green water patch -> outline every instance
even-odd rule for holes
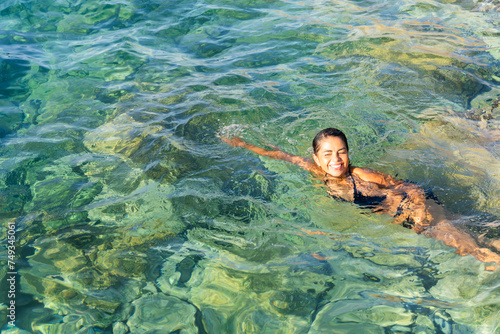
[[[431,85],[437,93],[454,95],[453,99],[460,99],[466,106],[485,86],[474,77],[479,76],[487,80],[493,80],[492,72],[498,71],[493,67],[486,68],[462,62],[452,57],[447,57],[437,54],[411,51],[402,41],[386,37],[370,38],[361,38],[354,41],[347,41],[320,47],[318,51],[323,56],[333,59],[360,57],[372,57],[386,64],[394,63],[401,67],[415,70],[419,73],[415,79],[422,81],[422,86]],[[396,87],[390,82],[405,83],[405,79],[394,80],[394,72],[385,74],[383,73],[374,79],[381,85],[391,89]]]
[[[141,333],[149,333],[159,329],[171,332],[179,331],[196,332],[200,330],[196,327],[196,308],[180,299],[170,296],[162,294],[155,294],[157,295],[145,296],[133,302],[135,311],[127,322],[127,326],[132,332]],[[167,310],[167,316],[164,315]]]
[[[3,176],[1,184],[9,203],[15,207],[18,214],[35,213],[43,213],[45,217],[46,227],[50,229],[56,229],[67,224],[86,220],[86,215],[84,211],[80,211],[83,206],[91,202],[96,195],[100,193],[102,185],[98,182],[90,182],[86,176],[76,172],[68,163],[71,159],[62,160],[63,164],[58,163],[47,165],[49,157],[45,156],[33,159],[27,159],[19,163],[18,166]],[[3,210],[4,214],[8,215],[14,209],[7,204]],[[12,161],[6,160],[5,165]]]
[[[429,330],[454,326],[464,329],[469,327],[459,324],[454,324],[447,312],[439,313],[444,316],[445,322],[441,317],[435,318],[435,308],[446,308],[446,301],[441,306],[438,301],[425,301],[426,292],[422,280],[428,280],[433,270],[427,265],[422,266],[428,254],[403,249],[390,253],[368,240],[374,237],[359,237],[359,228],[351,227],[354,235],[333,232],[323,229],[323,233],[309,233],[292,225],[278,225],[264,224],[267,238],[276,238],[272,243],[276,246],[267,248],[265,243],[256,243],[260,236],[251,244],[250,239],[222,233],[220,229],[197,228],[188,232],[189,245],[170,257],[157,281],[158,286],[164,293],[192,300],[201,310],[205,326],[214,326],[214,322],[219,328],[234,328],[231,326],[251,326],[257,331],[279,323],[283,326],[301,328],[312,320],[314,326],[327,326],[321,322],[333,320],[332,325],[343,326],[344,320],[353,327],[366,328],[373,326],[407,328],[418,325]],[[376,296],[364,306],[362,289],[366,288],[367,281],[381,289],[389,289],[396,295]],[[236,247],[267,249],[266,253],[273,257],[248,257],[246,252],[235,252]],[[378,270],[378,265],[398,273],[400,266],[416,268],[415,270],[396,277]],[[435,251],[440,258],[439,262],[457,260],[453,253],[442,253],[437,247]],[[409,245],[416,242],[412,231],[393,234],[396,239],[406,235]],[[242,314],[249,304],[259,316],[249,319]],[[189,254],[196,250],[204,253],[204,258],[193,261]],[[349,297],[354,299],[348,307],[334,307],[338,315],[328,314],[330,306],[349,305]],[[371,234],[375,231],[387,237],[387,231],[380,227],[365,233]],[[217,269],[212,267],[216,262],[205,260],[214,257],[220,262]],[[318,253],[321,243],[329,244],[328,249]],[[425,304],[409,311],[406,305]],[[261,318],[269,319],[268,325],[261,322]],[[277,226],[281,226],[281,232],[275,234]],[[280,250],[288,247],[289,251],[284,253]],[[225,226],[220,222],[213,222],[219,226]],[[424,238],[423,243],[433,244]],[[183,273],[189,268],[189,276]],[[253,224],[263,224],[255,220]],[[421,297],[404,297],[409,295]],[[365,309],[371,310],[367,315]]]
[[[479,121],[459,117],[441,110],[442,114],[433,120],[425,123],[419,132],[414,134],[411,141],[390,153],[388,161],[381,163],[391,167],[392,173],[396,173],[400,169],[400,177],[419,181],[434,190],[435,194],[450,206],[462,213],[471,212],[478,209],[497,214],[495,195],[498,191],[498,178],[497,171],[498,161],[494,147],[490,145],[494,141],[496,121]],[[490,122],[491,129],[486,125]]]
[[[17,27],[20,31],[31,30],[42,32],[48,32],[69,33],[79,35],[85,35],[94,32],[97,26],[104,28],[128,21],[132,18],[135,12],[133,5],[125,3],[115,4],[103,4],[98,1],[92,1],[72,3],[57,3],[40,1],[36,3],[25,3],[15,4],[8,6],[0,12],[0,15],[7,18],[21,18],[23,22],[28,22],[31,24]]]
[[[249,326],[255,331],[264,328],[282,326],[293,328],[304,328],[306,323],[302,317],[306,317],[311,314],[313,305],[317,302],[314,297],[314,289],[308,291],[294,290],[291,286],[289,290],[279,290],[279,286],[266,279],[271,275],[275,277],[279,271],[287,271],[285,267],[281,270],[277,267],[270,272],[264,269],[255,268],[252,274],[229,268],[210,266],[206,261],[200,261],[192,272],[190,279],[181,286],[177,283],[175,272],[166,264],[162,270],[162,274],[157,281],[162,290],[174,295],[189,296],[202,310],[204,328],[211,329],[214,325],[229,330],[241,331],[240,326]],[[328,278],[317,275],[318,282],[313,288],[320,290],[323,283],[327,291],[332,285]],[[242,306],[249,303],[252,304],[253,314],[249,319],[248,308]],[[269,319],[264,323],[262,319]],[[286,320],[281,318],[286,315]],[[293,272],[289,274],[295,276]],[[169,281],[165,279],[171,277]],[[287,319],[290,323],[286,324]]]
[[[390,217],[374,215],[351,204],[333,200],[309,173],[282,161],[275,161],[226,145],[216,135],[235,134],[259,146],[276,147],[304,157],[311,156],[310,143],[316,132],[327,126],[339,126],[349,135],[353,163],[377,168],[433,189],[452,209],[483,210],[495,218],[496,192],[493,146],[483,141],[483,130],[473,131],[445,118],[419,117],[427,107],[452,107],[462,111],[479,91],[496,85],[496,65],[486,49],[461,46],[457,34],[468,44],[475,32],[455,24],[448,10],[463,16],[459,5],[433,4],[399,4],[405,8],[379,6],[374,3],[295,3],[258,0],[235,4],[225,1],[124,2],[5,3],[0,12],[4,29],[0,41],[11,54],[2,65],[5,82],[0,113],[0,174],[0,219],[16,221],[19,255],[19,328],[48,333],[181,331],[207,333],[319,332],[344,331],[403,332],[471,332],[497,328],[499,311],[495,301],[498,273],[484,271],[485,264],[455,254],[453,249],[389,222]],[[438,46],[426,51],[424,38],[407,40],[389,28],[377,31],[378,21],[427,36],[442,32],[436,24],[408,27],[399,20],[436,14],[454,31],[447,42],[437,37],[428,38]],[[435,53],[440,47],[451,54]],[[0,229],[5,237],[7,223]],[[0,310],[4,325],[5,308]]]
[[[233,46],[235,39],[230,37],[231,27],[239,25],[248,20],[257,20],[266,15],[256,10],[240,10],[213,6],[209,9],[203,6],[195,6],[195,10],[176,21],[166,28],[161,29],[154,32],[155,36],[170,42],[180,49],[192,54],[196,57],[205,58],[209,58],[217,56]]]
[[[36,249],[33,254],[27,256],[26,263],[29,267],[20,271],[22,277],[21,284],[24,291],[55,310],[78,318],[79,327],[94,326],[105,328],[116,322],[125,321],[132,315],[130,292],[150,291],[152,287],[142,284],[154,277],[157,260],[150,247],[164,243],[182,231],[182,223],[174,228],[173,217],[166,215],[168,208],[143,197],[123,202],[122,208],[115,211],[110,210],[112,205],[101,205],[89,211],[90,220],[84,223],[73,223],[68,229],[58,226],[57,230],[48,230],[45,236],[28,234],[37,232],[34,227],[41,224],[48,225],[38,218],[26,225],[31,226],[21,234],[23,240],[36,240],[29,244]],[[70,326],[64,319],[49,326],[53,330]],[[145,196],[161,197],[148,191]],[[146,208],[150,203],[155,203],[152,207]]]
[[[0,96],[4,98],[11,95],[23,97],[28,93],[28,89],[20,82],[16,82],[19,77],[23,77],[27,76],[31,69],[30,63],[28,61],[18,60],[4,59],[3,56],[0,62],[0,80],[4,83],[0,89]]]
[[[15,105],[5,100],[0,108],[0,121],[2,125],[0,127],[0,138],[5,136],[17,130],[23,122],[25,117],[24,113],[23,113],[15,107]]]

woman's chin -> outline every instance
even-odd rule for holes
[[[339,170],[335,170],[329,169],[327,172],[330,176],[338,178],[345,176],[346,172],[345,169]]]

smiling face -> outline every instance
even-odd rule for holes
[[[349,170],[349,164],[348,149],[346,144],[341,137],[327,136],[320,141],[318,151],[313,156],[315,163],[325,172],[334,177],[341,177],[346,175]]]

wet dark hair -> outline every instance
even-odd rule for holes
[[[348,143],[347,139],[345,135],[341,130],[334,128],[328,128],[321,130],[314,138],[312,144],[313,150],[315,155],[317,153],[320,147],[320,142],[327,137],[331,136],[333,137],[337,137],[341,138],[344,142],[346,146],[347,150],[349,150]]]

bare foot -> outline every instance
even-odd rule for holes
[[[492,262],[499,264],[500,264],[500,255],[486,248],[479,248],[470,254],[475,257],[475,258],[485,263]]]
[[[490,242],[489,246],[493,247],[495,249],[499,252],[500,252],[500,240],[495,240],[491,242]]]

